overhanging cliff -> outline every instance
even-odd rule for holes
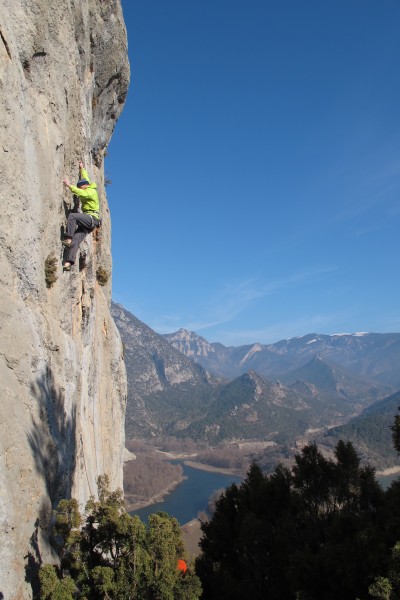
[[[107,472],[113,488],[122,486],[122,464],[126,394],[126,378],[120,338],[110,313],[111,278],[101,286],[95,274],[101,266],[107,274],[111,274],[110,219],[104,188],[103,157],[117,119],[123,107],[129,82],[126,34],[119,0],[0,0],[0,169],[1,203],[0,234],[0,367],[1,390],[0,433],[0,591],[7,599],[31,598],[30,578],[39,564],[51,558],[46,536],[52,509],[61,497],[75,496],[83,507],[90,494],[96,494],[96,477]],[[83,161],[99,189],[104,223],[99,235],[89,234],[81,246],[79,264],[69,273],[63,273],[61,237],[72,196],[62,183],[63,177],[78,177],[78,160]],[[48,287],[45,278],[45,265],[47,257],[55,257],[55,282]]]

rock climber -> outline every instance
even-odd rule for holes
[[[63,182],[71,191],[74,195],[78,197],[81,203],[82,212],[71,212],[68,216],[67,227],[62,244],[68,248],[63,267],[65,271],[70,271],[72,266],[75,262],[76,256],[79,246],[88,233],[92,231],[101,224],[99,210],[99,200],[96,183],[90,181],[89,176],[82,162],[79,162],[79,180],[75,186],[70,183],[68,179],[64,179]]]

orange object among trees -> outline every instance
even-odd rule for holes
[[[183,573],[183,574],[186,573],[187,569],[187,565],[185,561],[181,559],[178,559],[177,564],[177,569]]]

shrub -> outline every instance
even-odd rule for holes
[[[101,266],[97,268],[96,275],[96,276],[98,283],[102,286],[106,285],[110,277],[110,272],[105,269],[105,268]]]
[[[58,279],[56,274],[57,270],[57,260],[54,254],[50,254],[45,261],[45,279],[47,288],[51,288],[52,286]]]
[[[67,575],[66,577],[60,580],[58,576],[55,567],[52,565],[48,564],[42,566],[39,573],[41,595],[40,596],[41,600],[73,600],[76,589],[75,585],[71,577]]]

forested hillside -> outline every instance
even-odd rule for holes
[[[320,438],[321,444],[332,439],[336,440],[341,439],[350,441],[356,446],[359,453],[362,458],[373,462],[377,467],[382,468],[400,463],[399,458],[397,453],[393,447],[390,427],[393,421],[393,417],[397,409],[400,405],[400,391],[366,408],[360,415],[344,425],[330,429],[323,438]]]

